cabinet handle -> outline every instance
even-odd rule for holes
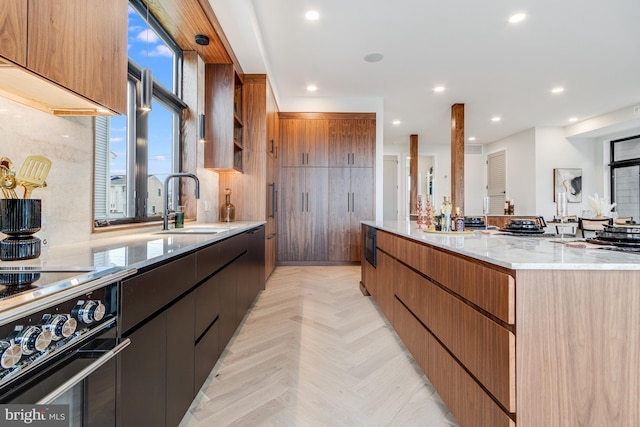
[[[308,207],[309,203],[308,192],[306,194],[306,211],[309,212],[309,205]]]
[[[304,166],[305,162],[305,153],[302,153],[302,163]]]
[[[273,153],[274,153],[274,141],[275,140],[271,139],[271,148],[270,152]]]
[[[275,217],[275,182],[272,183],[268,185],[271,187],[271,212],[270,217],[273,218]]]
[[[276,145],[275,150],[274,156],[277,160],[278,156],[278,148]]]
[[[302,192],[302,197],[301,201],[302,199],[301,211],[304,212],[304,206],[305,198],[305,194],[306,193]]]
[[[351,196],[351,212],[354,212],[355,210],[355,201],[354,194],[352,191]]]
[[[350,197],[348,192],[347,195],[347,212],[350,212]]]

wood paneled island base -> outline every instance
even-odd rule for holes
[[[381,309],[453,414],[462,426],[564,427],[569,426],[640,426],[640,272],[634,268],[624,269],[576,265],[575,270],[559,264],[558,268],[523,268],[521,264],[507,269],[501,259],[492,264],[484,257],[475,258],[470,252],[442,245],[442,241],[417,238],[380,227],[377,231],[377,266],[362,262],[362,283]],[[523,240],[503,237],[482,242],[488,247],[500,244],[519,246]],[[469,241],[469,247],[481,243]],[[475,236],[475,240],[491,238]]]

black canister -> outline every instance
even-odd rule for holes
[[[31,235],[40,230],[41,226],[41,200],[37,199],[0,199],[0,232],[10,236],[0,241],[0,259],[5,261],[36,258],[40,256],[41,250],[41,243],[40,239]]]

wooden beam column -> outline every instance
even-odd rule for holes
[[[410,145],[409,149],[410,161],[410,199],[410,214],[417,214],[417,204],[418,182],[418,135],[410,135]]]
[[[451,201],[454,209],[459,207],[462,214],[464,214],[464,135],[464,104],[454,104],[451,108]]]

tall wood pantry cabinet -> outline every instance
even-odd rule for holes
[[[280,113],[280,210],[278,263],[347,263],[360,261],[360,221],[374,219],[375,114],[361,113]]]

